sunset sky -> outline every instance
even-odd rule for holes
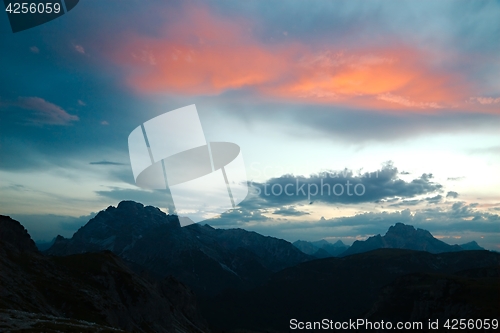
[[[50,240],[58,234],[69,237],[97,212],[122,200],[134,200],[169,211],[169,199],[165,191],[146,191],[135,185],[128,154],[127,137],[134,128],[159,114],[195,103],[208,141],[236,142],[241,148],[251,186],[250,194],[240,207],[205,222],[215,227],[237,227],[288,240],[342,239],[346,244],[384,231],[397,221],[423,228],[452,245],[476,240],[482,247],[500,251],[500,19],[499,1],[192,1],[85,0],[61,18],[25,31],[12,34],[6,14],[0,15],[0,214],[12,216],[25,225],[35,240]],[[321,180],[365,184],[366,192],[361,196],[327,196],[310,198],[257,194],[256,188],[298,180],[306,184],[321,184]]]

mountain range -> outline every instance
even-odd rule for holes
[[[69,239],[58,236],[52,246],[45,253],[60,256],[89,252],[108,250],[130,263],[137,271],[147,271],[159,277],[171,275],[190,286],[198,294],[214,295],[227,288],[250,288],[263,282],[274,272],[313,259],[313,257],[303,253],[287,241],[240,229],[215,229],[207,225],[194,224],[181,228],[178,216],[165,214],[157,208],[130,201],[121,201],[117,207],[109,207],[99,213]]]
[[[324,240],[316,242],[297,241],[293,244],[283,240],[240,229],[216,229],[206,225],[197,224],[181,227],[177,216],[165,214],[157,208],[130,201],[121,201],[116,208],[111,206],[100,212],[69,239],[58,236],[48,250],[40,253],[22,225],[6,216],[0,219],[0,328],[36,329],[41,327],[48,332],[64,331],[141,332],[288,332],[290,318],[312,321],[327,318],[338,320],[357,318],[392,320],[426,320],[430,318],[499,318],[500,314],[497,297],[500,291],[500,254],[483,250],[474,242],[460,246],[447,244],[435,238],[427,231],[398,223],[390,228],[384,236],[377,235],[348,247],[340,241],[333,244]]]
[[[333,244],[325,240],[311,242],[299,240],[292,244],[305,253],[313,256],[317,258],[344,256],[385,248],[405,249],[435,253],[452,252],[468,250],[486,250],[473,241],[460,245],[450,245],[434,237],[429,231],[401,223],[397,223],[390,227],[384,237],[379,234],[371,237],[365,240],[356,240],[350,247],[346,245],[340,240]]]
[[[346,251],[349,247],[340,240],[334,243],[331,243],[323,239],[323,240],[311,242],[308,241],[298,240],[293,243],[293,245],[303,252],[317,258],[337,257]]]

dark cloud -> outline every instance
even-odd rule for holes
[[[436,196],[423,199],[429,203],[434,204],[436,204],[442,201],[443,197],[442,195],[436,195]]]
[[[416,206],[420,204],[437,204],[442,202],[443,200],[443,196],[439,194],[437,195],[432,197],[428,197],[421,199],[405,200],[391,204],[390,203],[389,207],[401,207]],[[392,202],[389,200],[385,200],[381,203],[388,202]]]
[[[271,221],[273,220],[265,216],[261,210],[253,210],[242,207],[238,207],[240,208],[230,210],[221,214],[220,216],[212,219],[207,220],[204,222],[212,226],[233,228],[244,227],[250,223],[261,223],[265,221]]]
[[[457,192],[453,191],[449,191],[446,196],[446,198],[457,198],[459,194]]]
[[[32,112],[26,121],[36,124],[45,125],[68,125],[75,121],[79,121],[80,120],[78,116],[70,114],[65,110],[59,106],[43,99],[39,97],[19,97],[17,101],[13,102],[5,102],[0,104],[0,108],[4,109],[4,112],[12,112],[20,114],[16,109],[22,109]]]
[[[93,165],[128,165],[128,164],[116,162],[108,161],[99,161],[95,162],[91,162],[88,164]]]
[[[387,203],[395,203],[401,200],[401,198],[397,197],[393,197],[395,198],[382,199],[373,201],[376,203],[382,203],[380,204]]]
[[[389,205],[391,207],[400,207],[415,206],[422,203],[424,201],[419,199],[418,199],[415,199],[411,200],[405,200]]]
[[[297,210],[295,207],[291,206],[292,207],[283,208],[279,208],[273,212],[273,214],[287,216],[298,216],[309,215],[310,213],[302,211]]]
[[[376,172],[355,175],[350,169],[338,172],[330,171],[312,175],[308,177],[288,175],[270,179],[264,183],[252,183],[253,188],[261,202],[261,206],[278,207],[304,202],[316,201],[326,203],[356,204],[370,202],[377,202],[383,199],[397,198],[409,198],[442,190],[442,185],[432,182],[432,174],[425,174],[408,182],[398,178],[398,169],[389,163]]]

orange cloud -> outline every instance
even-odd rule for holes
[[[465,84],[456,84],[462,80],[457,75],[452,73],[440,72],[427,66],[423,60],[426,56],[419,51],[406,47],[401,48],[360,50],[349,53],[345,52],[335,53],[327,52],[321,56],[311,55],[306,56],[300,65],[301,75],[297,80],[286,83],[277,88],[277,94],[284,97],[291,96],[298,96],[310,101],[329,103],[338,103],[367,108],[428,110],[455,107],[467,90]]]
[[[127,38],[128,42],[123,49],[119,49],[114,55],[115,60],[131,69],[128,83],[137,91],[159,93],[164,92],[190,94],[217,94],[229,89],[237,89],[248,86],[259,86],[279,78],[287,69],[287,64],[282,61],[287,58],[283,50],[270,50],[259,45],[252,40],[249,32],[244,28],[245,24],[215,18],[206,11],[198,8],[191,8],[183,15],[184,20],[167,26],[162,37],[156,38],[135,35]]]
[[[129,85],[139,93],[198,94],[219,94],[225,91],[246,88],[261,96],[312,103],[326,103],[373,109],[412,110],[422,112],[431,112],[442,108],[470,109],[471,103],[466,103],[472,88],[460,75],[435,68],[430,63],[431,56],[423,51],[403,45],[390,48],[346,50],[338,46],[325,47],[320,51],[304,43],[295,42],[268,44],[253,37],[251,22],[217,17],[205,9],[187,7],[179,19],[170,20],[158,38],[133,34],[127,36],[125,44],[112,52],[113,60],[125,68]],[[474,109],[480,109],[487,104],[478,99]]]

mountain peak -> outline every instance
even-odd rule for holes
[[[124,200],[119,203],[117,207],[118,209],[133,210],[139,210],[143,208],[144,208],[144,204],[129,200]]]
[[[8,246],[18,251],[38,252],[38,251],[34,242],[31,238],[27,231],[18,221],[14,220],[8,216],[0,215],[0,242],[4,243]]]
[[[415,230],[415,228],[413,226],[409,225],[407,225],[401,222],[398,222],[394,224],[396,225],[390,227],[389,230],[401,230],[410,229]]]
[[[143,204],[132,201],[121,201],[116,207],[110,206],[106,209],[100,212],[76,232],[71,239],[57,238],[54,244],[48,251],[49,255],[53,252],[59,252],[63,249],[72,253],[78,253],[82,252],[84,247],[88,251],[95,251],[110,250],[120,254],[127,246],[130,246],[143,237],[143,235],[153,229],[161,226],[169,230],[180,228],[179,218],[175,215],[167,215],[158,208],[151,206],[144,206]]]
[[[339,247],[339,246],[342,247],[346,247],[346,245],[341,241],[343,240],[337,240],[337,242],[336,242],[332,245]]]
[[[389,227],[389,228],[385,236],[385,237],[390,236],[402,237],[406,238],[417,237],[432,237],[431,233],[428,231],[423,229],[417,228],[411,225],[407,225],[403,223],[399,222],[393,226]]]
[[[398,222],[394,225],[389,227],[389,228],[386,234],[406,234],[413,233],[417,230],[411,225],[407,225],[403,223],[399,222]]]
[[[485,250],[484,248],[479,245],[476,241],[472,241],[467,243],[459,245],[462,249],[467,250]]]
[[[378,235],[371,237],[364,241],[355,241],[352,246],[342,254],[343,256],[358,253],[365,252],[380,248],[391,248],[406,249],[420,251],[425,251],[433,253],[451,252],[463,250],[458,246],[453,246],[448,244],[433,237],[429,231],[401,223],[397,223],[388,229],[387,233],[383,236]]]
[[[313,242],[313,244],[314,244],[319,247],[324,246],[322,245],[327,245],[331,244],[331,243],[324,239],[321,239],[321,240]]]
[[[108,227],[122,227],[129,225],[144,227],[168,224],[174,227],[180,226],[178,217],[174,215],[168,215],[156,207],[150,206],[145,206],[141,203],[136,202],[134,201],[126,200],[120,202],[117,207],[109,206],[107,209],[100,212],[92,219],[89,222],[85,227],[90,224],[96,224],[97,221],[100,224],[104,224]],[[119,226],[114,224],[119,223]]]

